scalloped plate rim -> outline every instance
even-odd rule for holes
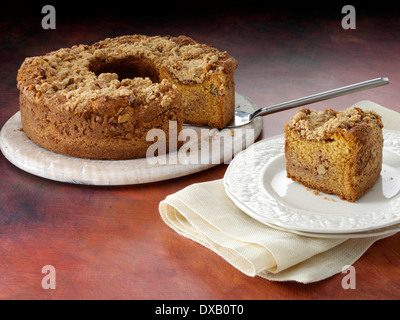
[[[283,154],[283,133],[260,141],[254,144],[249,148],[239,153],[233,160],[227,168],[223,181],[226,192],[229,197],[242,211],[261,223],[272,227],[276,227],[295,232],[313,235],[330,234],[339,236],[349,234],[361,235],[362,232],[366,232],[383,228],[387,228],[400,222],[400,212],[395,218],[383,223],[363,226],[359,227],[353,226],[347,228],[339,227],[317,227],[314,225],[306,225],[290,222],[271,216],[280,210],[279,205],[284,205],[282,201],[270,194],[272,205],[276,200],[277,206],[266,209],[266,212],[258,212],[250,205],[248,200],[243,201],[243,195],[241,198],[240,190],[233,190],[232,181],[231,182],[233,172],[238,169],[236,168],[239,163],[246,160],[246,156],[257,148],[264,147],[264,145],[280,142],[280,153]],[[310,214],[308,210],[303,210],[290,207],[288,212],[304,215],[306,219]],[[388,135],[395,135],[400,141],[400,132],[398,131],[383,129],[386,143]],[[279,155],[274,154],[262,165],[257,168],[257,173],[261,176],[266,167],[271,159]],[[394,151],[390,146],[384,146],[384,149],[393,153],[400,158],[400,153],[397,147]],[[388,203],[393,202],[400,203],[400,191],[395,196],[387,201]],[[338,212],[336,217],[349,215],[352,212]],[[256,193],[261,191],[262,187],[258,186],[259,189],[252,191]],[[262,177],[258,180],[258,184],[262,184]],[[257,163],[265,159],[256,159]],[[265,196],[264,190],[259,196]],[[242,177],[246,178],[245,173]],[[260,200],[256,198],[256,201]]]

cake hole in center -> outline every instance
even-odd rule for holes
[[[120,81],[127,78],[132,79],[136,77],[146,78],[147,76],[153,82],[160,83],[159,73],[153,62],[149,59],[146,58],[128,57],[124,59],[115,60],[105,63],[101,60],[97,60],[93,61],[89,67],[89,70],[93,72],[98,76],[102,73],[116,73]]]

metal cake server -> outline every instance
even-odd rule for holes
[[[329,99],[363,90],[388,84],[390,80],[386,77],[382,77],[358,83],[312,95],[301,98],[278,104],[261,108],[251,113],[239,110],[236,110],[233,119],[224,127],[229,128],[233,128],[243,126],[249,123],[259,116],[263,116],[304,105]]]

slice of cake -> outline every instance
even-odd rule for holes
[[[354,202],[364,195],[375,183],[380,175],[382,164],[382,155],[383,141],[381,116],[372,111],[366,111],[356,108],[338,112],[331,109],[319,112],[302,107],[285,126],[285,153],[287,177],[302,184],[307,187],[330,194],[334,194],[347,201]]]

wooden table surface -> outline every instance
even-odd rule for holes
[[[319,282],[306,285],[294,282],[273,282],[257,277],[247,277],[211,251],[175,233],[160,218],[158,205],[166,196],[194,183],[222,178],[227,168],[224,164],[196,174],[165,181],[134,186],[101,187],[60,183],[34,176],[15,167],[0,154],[0,299],[400,299],[400,266],[399,234],[376,242],[354,265],[356,272],[356,290],[344,290],[341,285],[344,274],[339,274]],[[149,35],[184,34],[228,52],[238,60],[239,66],[235,76],[237,91],[252,98],[261,107],[380,76],[389,76],[391,83],[386,86],[311,105],[315,109],[330,107],[342,110],[361,100],[370,100],[400,112],[400,24],[397,14],[357,8],[356,30],[346,30],[341,27],[341,7],[333,6],[320,12],[279,9],[257,10],[235,8],[222,12],[213,11],[203,15],[180,11],[163,16],[149,16],[117,11],[73,13],[65,7],[57,7],[56,30],[44,30],[41,26],[41,7],[31,5],[30,11],[6,10],[0,24],[0,128],[19,108],[16,73],[24,58],[80,43],[90,44],[103,38],[136,33]],[[282,133],[284,125],[293,114],[293,110],[265,117],[260,140]],[[56,289],[43,290],[41,283],[44,276],[41,271],[44,265],[53,265],[56,271]]]

